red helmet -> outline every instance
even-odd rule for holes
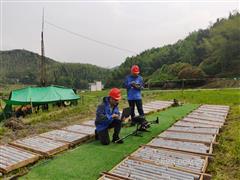
[[[112,88],[109,93],[109,96],[113,98],[113,99],[118,101],[119,100],[121,99],[121,93],[120,89],[116,88]]]
[[[133,65],[131,69],[131,72],[134,74],[139,74],[140,72],[139,66],[137,65]]]

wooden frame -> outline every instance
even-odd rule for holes
[[[193,156],[197,156],[203,160],[204,160],[204,162],[202,168],[200,170],[201,173],[204,173],[206,170],[206,161],[208,161],[208,156],[202,155],[191,153],[178,151],[163,149],[164,148],[159,148],[159,150],[162,150],[168,152],[181,154],[186,155]],[[136,157],[135,154],[139,151],[140,151],[144,148],[149,147],[147,148],[157,149],[155,148],[154,148],[146,146],[141,146],[140,148],[129,156],[129,158],[134,158],[140,160],[144,160],[146,159],[139,158],[141,157]],[[188,171],[192,173],[198,172],[196,171],[192,171],[187,169],[183,167],[184,168],[181,168],[178,166],[177,168],[179,167],[180,169],[177,170],[184,169],[182,170],[186,169],[186,171]],[[174,168],[177,166],[165,165],[163,164],[159,164],[160,165]],[[150,161],[156,165],[159,165],[155,163],[153,159],[150,160],[146,160],[146,161]]]
[[[219,133],[210,133],[200,132],[188,131],[174,130],[169,130],[171,129],[167,130],[166,131],[173,132],[186,133],[198,134],[207,135],[216,135]],[[165,132],[165,131],[164,131],[164,132]]]
[[[62,130],[75,133],[85,134],[90,136],[91,137],[95,135],[95,134],[93,131],[91,134],[86,132],[81,132],[76,130],[68,129],[66,128],[73,126],[81,126],[86,127],[93,128],[95,127],[81,124],[75,124],[73,125],[72,125],[65,127],[60,130]]]
[[[151,161],[145,160],[138,158],[130,156],[128,159],[130,159],[134,160],[139,161],[150,164],[162,167],[164,167],[180,171],[187,173],[194,174],[201,176],[202,175],[211,177],[212,176],[203,172],[200,173],[195,171],[191,171],[183,168],[171,166],[157,164]],[[205,167],[205,164],[204,165]]]
[[[224,125],[225,121],[215,120],[211,119],[207,119],[203,117],[192,117],[192,115],[189,116],[191,117],[187,116],[186,117],[194,119],[198,119],[204,121],[208,121],[212,122],[223,123]]]
[[[221,128],[223,125],[220,125],[210,124],[206,122],[196,122],[198,121],[195,122],[183,119],[181,121],[185,122],[196,123],[205,125],[209,125],[213,127]]]
[[[208,156],[213,156],[212,151],[212,144],[206,143],[200,143],[206,145],[208,148],[209,146],[208,153],[204,153],[200,152],[190,151],[177,149],[166,147],[152,145],[150,144],[154,139],[150,141],[147,145],[142,145],[145,146],[146,146],[158,149],[160,148],[161,149],[173,150],[183,152],[196,154]],[[179,142],[183,142],[185,141],[181,141]]]
[[[213,141],[210,142],[206,141],[200,141],[196,140],[184,139],[175,138],[167,137],[162,137],[158,136],[155,138],[160,138],[168,140],[172,140],[176,141],[187,142],[197,143],[208,144],[219,144],[215,142],[215,140],[216,134],[213,138]]]
[[[68,131],[62,130],[58,130],[61,131],[65,131],[67,133],[73,133],[79,135],[84,135],[84,136],[76,140],[72,141],[70,141],[59,139],[45,135],[44,134],[48,133],[48,132],[41,134],[39,134],[39,136],[44,138],[52,140],[61,142],[66,143],[70,144],[69,145],[69,147],[79,144],[89,139],[90,139],[91,136],[87,134],[82,134]],[[55,131],[54,129],[53,131]]]
[[[199,177],[202,175],[208,176],[212,176],[204,173],[199,173],[195,172],[193,173],[186,170],[182,170],[181,168],[172,167],[163,165],[159,165],[154,163],[150,161],[144,160],[138,158],[134,158],[134,157],[129,156],[125,158],[119,163],[115,166],[108,172],[106,173],[107,172],[100,173],[103,174],[111,175],[115,176],[115,174],[112,173],[115,169],[119,167],[123,162],[129,159],[132,160],[138,161],[149,164],[154,165],[159,167],[163,167],[168,168],[174,170],[180,171],[184,173],[188,173],[194,175],[199,175]],[[123,179],[127,178],[127,180],[131,180],[131,178],[124,177],[122,176],[116,175],[116,178],[118,176],[119,178],[123,178]],[[103,177],[100,177],[99,180],[102,180]]]
[[[17,141],[20,141],[24,139],[27,139],[37,137],[48,140],[48,141],[51,139],[49,139],[36,135],[37,136],[32,136],[25,138],[19,139],[13,142],[9,143],[10,144],[15,147],[23,148],[24,149],[38,154],[42,155],[46,157],[49,157],[60,152],[65,150],[69,148],[69,143],[65,143],[53,140],[50,141],[52,141],[58,143],[62,143],[62,145],[58,147],[51,150],[45,151],[45,152],[40,150],[36,148],[34,148],[30,146],[28,146]],[[42,147],[42,144],[41,145]]]
[[[14,154],[12,154],[13,157],[17,157],[15,158],[18,159],[19,162],[17,162],[14,164],[10,165],[7,167],[6,168],[0,167],[0,171],[4,173],[5,174],[9,173],[9,172],[22,167],[32,163],[35,162],[40,159],[41,156],[37,154],[27,151],[23,149],[20,149],[20,148],[9,145],[5,145],[5,147],[8,147],[16,149],[16,150],[31,154],[32,156],[33,154],[33,157],[29,157],[29,158],[26,157],[25,161],[23,156],[20,160],[19,157],[20,159],[19,155],[18,157]],[[4,154],[1,154],[2,158],[3,156],[4,158]],[[8,157],[6,156],[5,156],[6,159]]]

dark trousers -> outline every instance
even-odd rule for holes
[[[117,119],[114,119],[110,125],[109,124],[108,128],[98,132],[97,135],[98,133],[98,137],[100,141],[103,145],[107,145],[110,143],[109,132],[108,134],[108,129],[113,128],[114,128],[113,139],[114,142],[115,140],[119,139],[119,135],[122,125],[122,124],[121,120]]]
[[[131,110],[131,118],[133,119],[135,116],[135,111],[134,113],[135,109],[135,104],[137,107],[137,109],[140,116],[144,116],[144,113],[142,105],[142,100],[128,100],[129,105]]]

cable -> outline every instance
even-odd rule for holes
[[[93,39],[93,38],[87,36],[71,31],[67,29],[54,24],[50,22],[45,20],[45,23],[56,28],[69,33],[77,36],[87,40],[92,41],[99,44],[109,47],[114,48],[119,50],[133,53],[137,54],[137,53],[131,50],[130,50],[116,46],[117,45],[113,45],[108,43]]]

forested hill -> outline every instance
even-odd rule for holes
[[[130,71],[132,64],[138,64],[141,69],[141,74],[147,82],[155,82],[163,80],[194,79],[209,77],[240,77],[240,14],[237,12],[230,14],[227,19],[219,19],[207,29],[200,29],[189,34],[185,39],[177,41],[175,44],[163,46],[163,47],[149,49],[136,56],[129,57],[119,66],[111,70],[88,64],[72,63],[62,63],[46,58],[47,70],[47,76],[48,84],[55,84],[78,88],[87,88],[89,82],[96,80],[101,80],[106,83],[106,87],[121,86],[124,78]],[[14,83],[18,82],[26,84],[37,84],[39,81],[40,56],[38,54],[24,50],[12,50],[10,51],[0,51],[0,83]]]
[[[78,88],[88,88],[88,83],[97,80],[101,80],[104,82],[108,77],[110,70],[93,65],[89,64],[71,63],[61,63],[53,60],[49,58],[46,58],[46,66],[47,80],[48,84],[53,84],[66,86]],[[0,51],[0,83],[15,83],[17,82],[25,84],[38,84],[40,76],[40,60],[41,56],[35,53],[29,51],[23,50],[12,50],[10,51]]]
[[[179,79],[189,79],[209,77],[239,77],[240,75],[240,15],[237,11],[233,13],[230,13],[228,19],[217,19],[217,21],[207,29],[200,29],[189,34],[185,39],[177,41],[175,44],[163,46],[164,47],[148,49],[136,56],[127,58],[125,62],[118,67],[113,73],[107,84],[109,86],[119,85],[122,83],[123,79],[129,72],[132,64],[137,64],[140,66],[142,74],[146,81],[176,80]]]

